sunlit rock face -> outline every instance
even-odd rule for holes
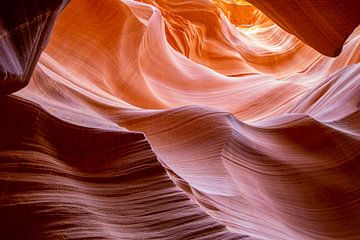
[[[360,48],[359,7],[356,1],[305,1],[175,0],[83,0],[59,1],[50,8],[32,1],[17,1],[19,7],[1,8],[0,60],[0,132],[0,239],[193,239],[356,240],[360,234]],[[26,11],[19,11],[21,4],[27,5]],[[49,14],[45,20],[35,17]]]

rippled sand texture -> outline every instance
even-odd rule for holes
[[[360,239],[360,27],[360,10],[357,1],[316,0],[312,1],[250,1],[254,6],[239,0],[101,0],[71,0],[57,19],[47,47],[42,53],[28,85],[20,91],[0,98],[0,239],[233,239],[315,240]],[[8,51],[0,57],[1,75],[0,89],[2,94],[12,92],[19,88],[10,88],[5,82],[12,66],[10,59],[18,58],[24,63],[35,65],[37,59]],[[29,70],[14,75],[14,81],[25,85]],[[15,46],[2,38],[0,51]],[[45,43],[29,41],[41,51]],[[63,2],[57,6],[54,19],[64,6]],[[41,40],[50,34],[51,24],[44,37],[35,38]],[[13,39],[23,38],[20,33]]]

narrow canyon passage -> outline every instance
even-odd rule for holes
[[[357,240],[360,233],[360,8],[355,0],[274,1],[242,0],[59,0],[16,0],[0,4],[0,223],[0,239],[188,239]]]

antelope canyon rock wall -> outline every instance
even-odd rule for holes
[[[0,3],[0,199],[0,239],[184,239],[357,240],[360,235],[360,77],[360,8],[356,0],[273,1],[241,0],[115,0],[27,1],[15,0]]]

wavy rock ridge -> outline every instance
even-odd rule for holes
[[[1,51],[7,53],[0,56],[0,93],[7,94],[29,84],[18,92],[0,98],[0,187],[1,239],[89,239],[290,239],[358,239],[360,232],[360,111],[360,48],[359,9],[355,1],[274,1],[202,0],[198,1],[132,0],[73,0],[68,3],[60,1],[51,9],[46,5],[27,3],[27,12],[11,10],[20,16],[27,16],[25,26],[21,21],[1,26]],[[45,13],[50,14],[41,24],[33,20]],[[49,35],[50,40],[37,63],[37,57],[45,46]],[[13,35],[9,34],[18,28],[22,30]],[[4,11],[0,19],[8,19]]]

